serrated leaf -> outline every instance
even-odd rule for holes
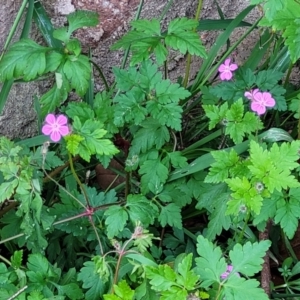
[[[69,297],[71,299],[77,300],[78,299],[82,299],[84,295],[82,291],[79,287],[77,283],[71,283],[61,286],[57,286],[57,287],[59,294],[65,295]]]
[[[158,220],[163,228],[164,227],[168,224],[169,226],[173,226],[179,229],[183,228],[182,227],[181,210],[176,204],[172,203],[169,204],[161,207],[161,210]]]
[[[52,49],[45,47],[41,46],[37,44],[32,40],[28,39],[22,39],[11,46],[11,47],[8,51],[3,57],[0,62],[0,80],[2,81],[23,77],[24,80],[27,81],[34,79],[45,72],[46,66],[46,53]]]
[[[93,120],[87,120],[83,125],[77,116],[75,116],[73,126],[74,132],[82,138],[83,138],[79,143],[78,147],[73,150],[76,151],[72,154],[78,154],[87,161],[90,161],[90,156],[95,154],[100,155],[109,155],[107,156],[113,155],[119,152],[119,151],[110,140],[101,138],[106,134],[106,130],[102,129],[103,125],[99,121]],[[76,138],[74,143],[80,139]]]
[[[246,280],[243,278],[236,276],[231,276],[225,284],[224,282],[223,288],[224,293],[223,294],[225,298],[226,296],[226,300],[234,300],[238,299],[249,300],[257,299],[262,300],[267,300],[270,298],[265,293],[263,289],[259,288],[259,283],[258,281],[254,279],[250,279]]]
[[[146,268],[146,278],[151,279],[150,281],[150,285],[151,283],[153,289],[159,291],[164,291],[168,290],[171,286],[175,284],[176,277],[176,273],[174,271],[170,266],[166,265],[160,265],[156,268],[148,266]]]
[[[201,284],[202,287],[208,287],[214,283],[221,283],[220,275],[226,271],[227,265],[223,256],[222,252],[220,248],[215,246],[201,235],[199,235],[197,239],[197,251],[200,257],[195,259],[197,267],[196,268],[196,272],[200,277],[202,281]]]
[[[226,215],[227,206],[227,202],[229,197],[228,193],[224,193],[217,197],[216,197],[214,205],[215,207],[212,213],[209,217],[209,221],[207,229],[206,238],[211,241],[215,240],[216,235],[220,235],[223,229],[228,230],[230,227],[232,223],[230,216]]]
[[[82,287],[87,290],[85,294],[85,299],[88,300],[100,300],[106,290],[106,286],[105,284],[100,277],[96,272],[95,263],[91,261],[88,261],[84,263],[84,267],[81,268],[79,273],[78,276],[78,280],[83,282],[83,283]]]
[[[146,227],[150,224],[153,224],[155,216],[156,216],[156,212],[148,199],[142,195],[128,195],[127,199],[126,206],[128,210],[127,211],[131,220],[135,223],[138,221],[140,221],[142,225]]]
[[[114,285],[114,290],[116,294],[119,298],[119,299],[124,300],[132,300],[134,296],[134,292],[129,286],[125,280],[123,280],[119,282],[118,285]],[[104,299],[106,299],[105,296]]]
[[[168,177],[168,169],[158,160],[146,160],[141,166],[138,173],[142,175],[141,182],[141,188],[144,193],[148,191],[151,191],[156,194],[160,191],[161,185],[165,183]]]
[[[226,102],[219,107],[215,105],[203,105],[203,108],[207,117],[210,119],[209,124],[209,128],[210,130],[214,128],[215,128],[215,126],[225,120],[225,117],[228,110],[228,103]]]
[[[119,95],[114,99],[117,103],[115,107],[114,122],[116,126],[122,126],[126,123],[132,121],[137,125],[139,125],[145,118],[148,112],[147,111],[143,106],[141,106],[139,102],[143,99],[137,100],[136,94],[135,94],[131,91],[125,94]]]
[[[81,136],[77,134],[70,134],[71,135],[67,135],[65,138],[67,144],[66,146],[68,150],[71,154],[75,155],[79,152],[78,150],[80,142],[84,140],[85,139]]]
[[[74,119],[76,115],[80,120],[82,124],[83,123],[88,120],[90,119],[94,119],[94,112],[88,104],[84,102],[75,102],[77,103],[69,102],[66,110],[66,114],[71,118]]]
[[[168,130],[166,126],[162,126],[156,119],[148,118],[141,123],[141,128],[134,135],[134,137],[131,143],[131,152],[137,155],[141,152],[144,153],[151,149],[154,145],[157,150],[162,148],[164,144],[170,140],[170,135]]]
[[[106,210],[104,214],[106,217],[105,223],[107,227],[106,226],[107,231],[107,235],[110,239],[117,235],[123,230],[126,223],[128,219],[128,215],[124,208],[120,206],[111,206]]]
[[[233,273],[236,272],[241,273],[246,276],[252,276],[258,272],[262,269],[263,259],[265,255],[271,244],[271,242],[267,240],[258,242],[252,243],[248,241],[247,243],[242,246],[241,244],[236,244],[233,248],[229,253],[230,258],[233,266]]]
[[[224,151],[219,151],[211,152],[212,156],[214,157],[215,161],[211,166],[209,170],[209,172],[204,181],[204,182],[209,183],[217,183],[222,182],[229,177],[231,171],[233,167],[237,165],[240,159],[236,152],[235,152],[232,148],[230,152]]]
[[[184,54],[188,52],[193,55],[197,55],[201,57],[206,58],[207,57],[204,46],[201,44],[200,39],[197,33],[192,30],[198,26],[198,22],[194,20],[186,18],[182,18],[180,19],[175,19],[171,21],[168,27],[168,32],[165,38],[166,45],[167,45],[179,51]]]
[[[275,223],[279,224],[280,222],[280,227],[281,227],[289,239],[292,239],[298,227],[298,224],[300,216],[299,200],[296,198],[292,198],[287,202],[282,198],[278,201],[277,202],[277,206],[276,204],[277,209],[275,217]]]
[[[157,100],[162,104],[166,104],[172,102],[176,102],[177,104],[180,99],[184,99],[190,96],[190,92],[185,89],[178,84],[171,84],[171,80],[162,80],[155,85],[155,89]]]
[[[188,290],[192,290],[195,288],[195,284],[196,284],[199,278],[191,269],[192,267],[192,256],[193,256],[190,252],[178,265],[178,273],[182,276],[177,276],[177,283],[181,285]]]
[[[16,269],[20,268],[22,264],[23,252],[23,250],[16,250],[11,258],[11,263],[13,268]]]
[[[77,56],[69,55],[63,67],[63,71],[68,79],[70,80],[71,87],[74,88],[79,96],[83,96],[86,92],[89,86],[89,82],[91,75],[91,67],[88,56],[82,55]]]
[[[99,22],[99,18],[98,14],[94,11],[80,10],[78,10],[66,16],[69,23],[68,33],[71,35],[71,33],[80,28],[87,27],[91,27],[96,26]]]
[[[60,103],[61,103],[66,100],[68,95],[69,89],[64,86],[66,85],[64,85],[60,88],[58,88],[56,84],[49,90],[49,91],[42,95],[41,99],[40,97],[40,101],[42,108],[42,115],[46,115],[48,113],[55,111],[58,106],[59,108]]]
[[[11,197],[14,193],[15,189],[18,185],[18,180],[16,179],[13,180],[8,182],[3,182],[0,186],[0,203],[4,202],[6,200],[10,199]]]
[[[155,119],[162,125],[166,125],[172,128],[177,131],[181,131],[181,123],[182,113],[183,111],[181,106],[175,103],[170,103],[163,105],[154,100],[150,100],[149,102],[148,100],[146,107],[149,112],[150,112],[151,116]]]

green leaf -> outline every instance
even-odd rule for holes
[[[209,172],[205,179],[206,184],[207,183],[217,183],[222,182],[230,176],[233,171],[234,167],[239,163],[240,159],[237,153],[236,153],[232,148],[230,152],[224,151],[219,151],[211,152],[211,153],[215,160],[215,162],[211,164],[211,169],[210,167]]]
[[[264,261],[263,259],[272,242],[266,240],[258,242],[252,243],[248,241],[247,243],[242,246],[241,244],[237,244],[232,248],[234,249],[229,252],[229,256],[231,260],[233,267],[232,275],[230,276],[235,276],[234,272],[241,273],[246,276],[252,276],[257,273],[262,269],[262,265]]]
[[[182,276],[177,276],[177,283],[184,287],[185,289],[189,290],[193,290],[199,278],[191,269],[192,267],[192,253],[189,253],[178,265],[178,273]]]
[[[11,258],[11,263],[13,268],[16,269],[20,268],[22,264],[23,252],[23,250],[16,250]]]
[[[164,227],[168,224],[169,226],[173,226],[179,229],[182,229],[181,209],[175,204],[174,203],[170,203],[170,204],[161,207],[161,210],[158,220],[163,228]]]
[[[170,135],[168,130],[166,126],[162,126],[157,120],[150,118],[145,119],[140,125],[142,127],[138,131],[134,133],[134,137],[131,143],[131,147],[130,152],[137,155],[141,152],[144,153],[151,149],[154,145],[157,150],[162,148],[164,144],[170,140]]]
[[[28,39],[22,39],[11,46],[11,47],[8,51],[3,57],[0,62],[0,81],[10,80],[10,79],[23,77],[24,81],[29,81],[36,78],[44,73],[46,68],[46,53],[52,49],[45,47],[41,46],[37,44],[32,40]]]
[[[159,82],[155,85],[155,89],[156,95],[158,102],[162,104],[166,104],[172,102],[178,103],[179,100],[184,99],[190,96],[192,94],[178,84],[172,84],[170,80],[166,79],[168,80],[163,80]]]
[[[152,288],[158,291],[164,291],[168,290],[171,286],[175,284],[176,277],[176,273],[174,271],[170,266],[166,265],[160,265],[156,268],[148,266],[145,268],[146,272],[146,278],[151,279],[150,282],[151,286],[152,284]]]
[[[139,170],[139,174],[142,176],[141,179],[141,189],[145,194],[147,191],[151,191],[156,194],[160,191],[162,186],[166,181],[168,177],[168,170],[160,161],[156,159],[157,160],[146,160],[141,166]]]
[[[13,180],[8,182],[3,182],[0,186],[0,203],[4,202],[5,200],[10,199],[13,194],[14,194],[15,190],[15,189],[18,185],[18,180],[16,179]]]
[[[79,96],[84,96],[89,86],[89,82],[91,75],[91,67],[88,56],[82,55],[76,56],[70,55],[69,55],[63,67],[63,71],[68,79],[70,80],[71,87],[74,88]]]
[[[224,293],[222,294],[225,298],[226,296],[226,300],[233,300],[237,299],[250,300],[256,299],[263,300],[267,300],[270,298],[265,293],[263,289],[259,288],[259,283],[258,281],[254,279],[250,279],[246,280],[243,278],[236,276],[232,276],[224,283],[223,288]]]
[[[198,21],[186,18],[182,18],[180,19],[175,19],[171,21],[168,27],[168,31],[165,40],[166,45],[171,47],[176,50],[178,50],[185,55],[187,51],[188,52],[193,55],[197,55],[203,58],[207,57],[204,46],[201,43],[198,34],[193,30],[198,26]]]
[[[78,10],[66,16],[69,23],[68,33],[71,35],[71,33],[80,28],[87,27],[92,27],[96,26],[99,22],[99,15],[94,11],[92,11]]]
[[[134,65],[144,60],[148,59],[150,54],[153,52],[155,53],[158,64],[162,64],[166,60],[167,56],[167,50],[161,42],[162,37],[160,31],[160,25],[158,20],[154,19],[150,20],[137,20],[131,22],[133,29],[126,34],[115,44],[110,49],[115,50],[121,48],[125,49],[131,47],[132,54],[131,61],[131,65]]]
[[[177,131],[181,131],[181,123],[182,113],[183,111],[181,106],[175,103],[170,103],[163,105],[156,101],[152,100],[151,100],[149,101],[148,101],[146,106],[152,117],[158,121],[161,125],[166,125],[172,128]]]
[[[142,98],[139,99],[136,94],[132,91],[131,91],[124,94],[119,95],[113,100],[116,102],[114,120],[115,125],[120,127],[124,125],[124,123],[133,121],[135,125],[139,125],[145,118],[148,112],[147,111],[144,107],[140,105],[140,102],[144,99]]]
[[[215,239],[216,235],[220,235],[223,229],[228,230],[230,227],[232,223],[230,216],[226,215],[227,206],[227,202],[229,197],[228,193],[224,193],[222,194],[217,196],[214,200],[214,208],[213,212],[209,216],[209,221],[207,229],[206,238],[211,241]]]
[[[277,209],[275,217],[275,223],[279,224],[280,222],[280,226],[283,230],[289,239],[292,239],[298,227],[298,224],[300,216],[300,210],[299,206],[300,202],[296,197],[292,197],[289,201],[285,201],[283,197],[278,201],[277,202],[277,206],[276,204]]]
[[[110,239],[117,235],[123,230],[128,219],[128,215],[126,211],[123,207],[119,206],[111,206],[106,210],[104,214],[106,217],[105,223],[107,227],[107,235]]]
[[[127,211],[131,220],[135,223],[138,221],[140,221],[142,225],[146,227],[153,223],[155,217],[157,213],[153,208],[150,201],[145,197],[142,195],[128,195],[126,205]]]
[[[88,104],[84,102],[79,102],[73,103],[75,102],[69,102],[66,110],[66,114],[71,118],[74,119],[76,115],[79,118],[81,123],[83,123],[88,120],[90,119],[94,119],[95,115],[94,112]]]
[[[222,252],[220,248],[215,246],[201,235],[199,235],[197,239],[197,251],[200,257],[195,259],[197,267],[196,268],[196,272],[200,277],[202,281],[200,286],[206,288],[215,283],[221,283],[220,275],[226,271],[227,265],[223,256]]]
[[[104,300],[126,300],[130,300],[134,299],[134,295],[135,293],[129,286],[125,280],[123,280],[119,282],[118,285],[114,285],[114,291],[116,295],[104,295]]]
[[[222,122],[225,124],[223,121],[225,120],[226,113],[228,109],[228,103],[226,102],[219,107],[215,105],[204,105],[202,106],[205,112],[206,116],[210,119],[209,124],[209,128],[210,130],[216,127],[216,125]]]
[[[61,286],[57,286],[57,287],[59,294],[65,295],[71,299],[77,300],[78,299],[82,299],[84,295],[82,291],[79,287],[77,283],[71,283]]]
[[[83,283],[82,287],[87,290],[85,294],[85,299],[88,300],[97,300],[101,299],[107,288],[105,284],[102,280],[100,276],[96,273],[95,264],[95,263],[91,261],[88,261],[84,263],[84,267],[81,268],[79,273],[78,276],[78,280],[83,282]]]
[[[62,88],[58,88],[58,87],[55,83],[54,86],[40,98],[40,102],[42,107],[42,115],[46,115],[48,113],[55,111],[58,106],[59,108],[60,103],[61,103],[67,99],[68,95],[69,89],[65,87],[65,85],[62,86]]]
[[[250,144],[250,153],[251,165],[247,166],[253,175],[257,180],[262,182],[268,189],[272,193],[275,189],[279,191],[283,188],[285,189],[289,187],[298,187],[299,183],[292,174],[290,170],[297,167],[297,160],[299,145],[300,147],[299,141],[295,141],[290,144],[283,143],[279,146],[277,144],[273,144],[270,151],[264,150],[259,144],[252,141]]]
[[[66,146],[73,150],[74,150],[73,155],[79,154],[85,161],[90,161],[90,156],[95,154],[100,155],[105,155],[110,156],[115,154],[119,152],[119,151],[110,140],[101,138],[106,134],[106,130],[102,129],[103,125],[99,121],[89,119],[82,124],[77,116],[75,116],[74,119],[73,127],[75,134],[82,138],[80,141],[78,138],[74,139],[70,138],[66,138],[67,142],[72,141],[77,143],[79,141],[79,144],[77,148],[76,147]]]

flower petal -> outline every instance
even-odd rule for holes
[[[229,66],[230,64],[231,59],[229,58],[227,58],[224,63],[226,65],[224,66]]]
[[[229,67],[231,71],[234,71],[238,69],[238,65],[236,64],[231,64]]]
[[[52,123],[53,125],[56,121],[56,118],[54,114],[48,114],[45,119],[46,122],[51,125]]]
[[[63,125],[67,124],[68,120],[66,116],[62,115],[59,115],[57,118],[56,122],[58,123],[56,124]]]
[[[255,112],[259,115],[261,115],[265,113],[266,111],[266,110],[265,106],[259,103],[260,102],[253,101],[251,104],[251,110]]]
[[[225,80],[230,80],[231,79],[233,75],[232,72],[228,71],[227,72],[223,72],[223,73]]]
[[[58,142],[61,138],[61,134],[57,131],[53,131],[50,136],[51,140],[54,142]]]
[[[53,130],[52,126],[48,124],[45,124],[42,128],[42,133],[45,135],[50,135]]]
[[[63,136],[65,136],[69,134],[70,132],[69,127],[67,126],[60,126],[59,131],[59,133]]]
[[[225,65],[223,64],[221,64],[218,69],[219,72],[223,72],[227,69]]]
[[[247,99],[252,100],[253,99],[253,95],[251,91],[250,92],[248,91],[244,93],[244,95]]]

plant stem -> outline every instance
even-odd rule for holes
[[[122,69],[124,69],[126,65],[127,60],[129,55],[130,47],[128,47],[125,52],[122,63],[121,68]],[[140,16],[141,12],[144,2],[144,0],[140,0],[140,3],[136,13],[135,20],[138,20]]]
[[[89,208],[90,207],[91,207],[86,191],[82,183],[78,177],[76,172],[74,168],[73,161],[72,157],[70,152],[68,151],[70,166],[71,172],[72,172],[74,177],[78,184],[84,196],[86,202]]]
[[[248,211],[245,221],[244,225],[242,229],[238,238],[238,241],[236,242],[240,243],[242,239],[246,228],[249,220],[250,218],[250,211]]]
[[[185,73],[185,77],[183,83],[183,85],[186,89],[188,82],[190,73],[191,61],[191,55],[189,52],[187,56],[187,61]],[[199,20],[202,7],[203,3],[203,0],[199,0],[198,3],[197,12],[196,10],[195,20],[197,21]],[[196,30],[196,28],[194,28],[194,33]]]
[[[52,178],[61,172],[66,168],[69,167],[70,163],[68,160],[65,164],[56,168],[44,178],[43,177],[43,182],[45,183],[51,180],[51,178]],[[73,162],[74,162],[80,159],[79,155],[76,155],[76,156],[72,158]]]
[[[99,246],[102,257],[104,253],[103,251],[103,248],[98,232],[96,227],[92,219],[92,216],[90,216],[90,222],[94,230]]]
[[[11,262],[1,255],[0,256],[0,260],[4,261],[4,262],[10,266],[11,266]]]

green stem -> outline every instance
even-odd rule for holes
[[[116,266],[114,278],[113,283],[113,285],[116,285],[117,283],[118,277],[118,273],[119,271],[122,258],[126,253],[126,248],[128,244],[132,241],[132,238],[130,238],[123,246],[121,251],[118,251],[119,255],[118,260]],[[112,286],[112,294],[114,294],[114,289]]]
[[[242,229],[238,238],[238,241],[236,242],[240,243],[241,242],[246,228],[249,220],[250,218],[250,211],[248,211],[244,224],[244,225]]]
[[[11,41],[13,36],[14,35],[17,28],[19,24],[21,18],[26,7],[28,0],[23,0],[23,2],[18,12],[17,16],[16,16],[12,27],[7,38],[3,48],[3,51],[0,57],[0,62],[2,58],[2,57]]]
[[[90,216],[90,222],[92,226],[96,236],[99,246],[102,257],[104,253],[103,248],[98,232],[96,227],[92,219],[92,216]]]
[[[287,74],[285,80],[284,84],[284,88],[287,89],[287,84],[288,86],[290,76],[292,71],[293,65],[294,64],[290,63]]]
[[[90,59],[90,61],[97,70],[102,80],[106,90],[108,93],[109,89],[110,89],[106,79],[101,69],[94,61]]]
[[[167,12],[171,6],[173,4],[174,0],[170,0],[164,8],[163,11],[158,19],[159,22],[161,22]]]
[[[187,56],[187,61],[185,73],[185,77],[183,83],[183,85],[186,89],[188,82],[190,73],[191,61],[191,55],[189,52]],[[197,21],[199,20],[202,7],[203,3],[203,0],[199,0],[198,3],[197,12],[196,10],[195,20]],[[196,31],[196,27],[195,29],[192,31]]]
[[[121,69],[124,69],[129,55],[130,49],[130,47],[128,47],[125,52],[121,67]],[[143,5],[144,4],[144,0],[140,0],[140,3],[136,13],[135,20],[138,20],[140,16]]]
[[[82,183],[78,177],[76,172],[74,168],[73,161],[72,157],[70,152],[68,151],[69,160],[70,164],[70,168],[72,173],[80,188],[81,189],[85,199],[88,206],[89,207],[91,207],[91,205],[90,205],[88,197],[84,187]]]
[[[0,254],[0,259],[10,266],[11,266],[11,262],[1,255]]]

